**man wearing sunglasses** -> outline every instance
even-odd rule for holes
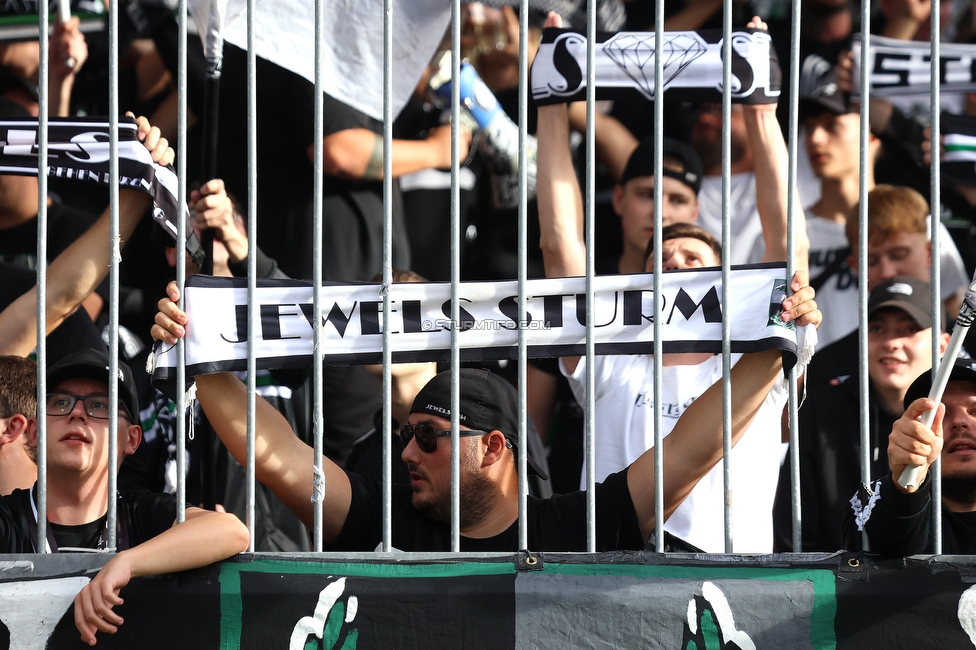
[[[518,399],[514,388],[503,380],[483,371],[462,370],[460,382],[460,437],[461,549],[473,551],[518,551],[517,427]],[[297,438],[281,415],[263,399],[256,400],[255,477],[267,486],[310,527],[317,507],[322,507],[324,539],[334,549],[373,550],[381,540],[382,503],[379,482],[344,470],[323,457],[324,481],[313,481],[314,450]],[[400,438],[407,444],[401,456],[409,467],[411,486],[393,487],[393,547],[403,551],[449,551],[450,543],[451,438],[445,433],[451,426],[450,373],[440,373],[417,395]],[[713,385],[687,408],[664,442],[664,516],[669,516],[696,484],[722,457],[722,382]],[[654,453],[650,449],[629,466],[597,486],[597,550],[642,549],[655,524]],[[586,496],[584,491],[528,501],[528,547],[535,551],[581,551],[586,549]],[[247,390],[232,372],[197,376],[197,398],[224,444],[240,463],[246,460]],[[737,441],[755,416],[783,368],[780,351],[745,354],[731,372],[733,442]],[[152,337],[171,345],[184,335],[189,318],[178,306],[179,289],[171,282],[157,314]],[[796,293],[784,301],[781,318],[801,324],[821,321],[804,273],[799,272],[791,287]],[[528,457],[530,472],[535,463]]]
[[[131,370],[120,361],[118,379],[118,455],[112,460],[109,455],[109,360],[103,352],[85,348],[52,365],[47,372],[48,395],[41,407],[46,415],[47,499],[48,532],[46,540],[38,540],[36,514],[37,484],[31,490],[15,490],[11,495],[0,498],[0,552],[23,553],[102,550],[107,548],[108,467],[111,461],[119,468],[125,456],[133,453],[142,439],[137,393]],[[119,593],[132,577],[165,573],[201,567],[246,550],[248,543],[248,529],[233,515],[186,507],[186,522],[176,525],[177,503],[172,495],[126,490],[115,495],[118,504],[117,553],[75,598],[75,621],[83,641],[94,645],[96,631],[114,633],[123,620],[111,609],[122,602]],[[28,421],[29,446],[38,448],[37,418]]]

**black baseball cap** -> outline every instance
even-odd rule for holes
[[[94,348],[87,348],[65,357],[48,368],[47,373],[48,386],[52,387],[65,380],[80,378],[86,378],[109,383],[109,360],[107,354]],[[139,412],[138,393],[131,369],[124,362],[119,360],[118,390],[120,399],[126,408],[133,423],[139,424]]]
[[[460,373],[460,406],[459,423],[467,428],[488,431],[499,430],[514,447],[518,445],[518,396],[513,386],[506,380],[483,369],[461,368]],[[449,419],[451,415],[451,371],[445,371],[438,374],[421,389],[413,403],[410,413],[424,413]],[[529,470],[545,481],[549,476],[528,451],[526,457]]]
[[[838,115],[846,114],[851,112],[850,101],[848,94],[842,91],[839,85],[837,76],[831,65],[819,55],[811,55],[804,60],[803,67],[801,74],[798,107],[801,119],[808,115],[821,113],[825,110]]]
[[[888,280],[877,286],[871,292],[868,303],[868,317],[872,316],[876,312],[882,309],[891,307],[903,310],[924,330],[933,326],[933,321],[931,313],[931,284],[906,276],[899,276]]]
[[[678,171],[664,167],[662,171],[663,175],[677,180],[689,186],[697,196],[699,191],[703,174],[703,166],[700,156],[689,144],[670,138],[665,137],[663,143],[663,154],[665,158],[671,157],[680,161],[684,171]],[[654,139],[650,137],[641,141],[629,158],[623,174],[619,181],[621,185],[636,177],[654,175]]]
[[[932,370],[926,370],[909,386],[904,399],[904,405],[906,410],[911,403],[920,398],[928,396],[932,385]],[[953,365],[948,381],[967,381],[976,384],[976,360],[969,358],[957,358]]]

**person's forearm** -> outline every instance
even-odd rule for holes
[[[74,74],[60,80],[52,76],[49,85],[49,116],[54,117],[66,117],[69,115],[71,95],[74,81]]]
[[[314,453],[311,447],[299,440],[283,417],[265,399],[257,398],[257,423],[255,443],[256,475],[258,481],[268,486],[282,502],[309,527],[313,525],[314,514],[312,470],[314,462]],[[246,388],[234,374],[221,373],[196,377],[197,398],[215,431],[234,458],[246,466],[247,456],[246,435],[247,427],[246,408]],[[323,467],[328,498],[323,503],[325,538],[328,543],[335,540],[345,521],[351,500],[351,490],[348,478],[342,470],[328,459],[323,457]]]
[[[366,129],[360,128],[352,128],[331,134],[325,138],[323,152],[324,172],[330,175],[357,180],[382,180],[384,166],[382,137]],[[449,149],[445,152],[436,140],[393,140],[393,174],[394,178],[427,168],[448,168],[451,164]]]
[[[220,561],[247,550],[249,540],[248,529],[235,515],[195,509],[188,509],[187,519],[146,542],[122,552],[118,556],[129,564],[132,577],[164,574],[202,567]],[[196,511],[191,518],[190,511]]]
[[[788,170],[789,156],[779,123],[776,118],[776,105],[770,105],[745,106],[743,110],[747,133],[754,159],[757,210],[761,221],[765,250],[763,261],[787,261],[788,243]],[[795,254],[794,263],[798,269],[806,269],[809,244],[806,233],[804,214],[798,193],[794,188],[794,238]]]
[[[608,175],[614,182],[618,182],[622,176],[631,155],[639,143],[630,130],[618,120],[597,110],[594,116],[595,130],[596,156],[604,165]],[[586,132],[586,111],[584,102],[575,102],[569,105],[569,119],[570,125],[575,131]]]
[[[583,206],[575,170],[572,164],[568,141],[569,127],[567,107],[561,104],[539,107],[537,135],[538,146],[537,181],[536,187],[540,227],[540,243],[547,277],[562,277],[579,276],[585,274],[585,248],[582,229]]]
[[[95,223],[50,264],[47,277],[48,286],[47,297],[48,333],[54,329],[61,321],[75,311],[80,304],[99,284],[106,277],[111,261],[114,247],[110,241],[110,212],[107,208]],[[119,205],[119,232],[122,242],[129,238],[150,204],[150,197],[141,191],[133,190],[121,190]]]
[[[46,333],[49,334],[71,315],[94,290],[107,274],[111,257],[111,247],[109,242],[110,216],[107,210],[94,224],[54,260],[48,268],[46,302]],[[18,298],[0,313],[0,354],[26,356],[37,345],[36,326],[36,312],[37,288],[35,287]],[[136,190],[122,190],[120,194],[120,236],[124,240],[130,236],[149,205],[149,197]]]

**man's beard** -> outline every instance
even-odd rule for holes
[[[463,530],[481,522],[491,510],[495,496],[495,484],[485,476],[475,464],[473,455],[468,455],[461,459],[460,476],[460,525]],[[451,506],[450,490],[436,496],[433,499],[414,506],[426,517],[444,524],[450,524]]]
[[[976,469],[960,470],[948,475],[943,474],[942,481],[942,496],[956,503],[971,504],[976,505]]]

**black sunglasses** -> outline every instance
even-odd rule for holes
[[[401,425],[399,432],[399,437],[404,448],[406,448],[412,438],[416,437],[418,448],[425,453],[432,453],[436,450],[438,437],[451,436],[451,430],[440,430],[436,429],[430,424],[422,423],[417,425],[405,424]],[[458,431],[460,436],[477,436],[489,433],[481,430],[470,430],[462,429]]]

